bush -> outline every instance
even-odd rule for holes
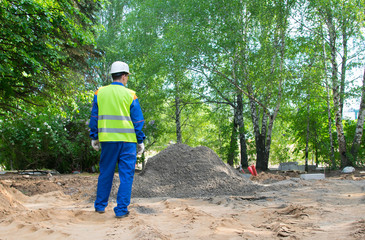
[[[25,114],[14,119],[10,117],[0,120],[0,137],[1,135],[0,145],[2,154],[0,156],[0,165],[4,165],[8,169],[40,169],[44,168],[51,169],[55,169],[63,174],[74,170],[81,171],[91,171],[93,166],[98,162],[99,158],[98,153],[91,148],[87,122],[90,114],[90,103],[86,100],[90,97],[83,96],[73,104],[68,105],[61,111],[53,109],[38,108],[31,113]],[[72,106],[71,111],[69,106]]]

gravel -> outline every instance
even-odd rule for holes
[[[243,177],[239,172],[223,162],[214,151],[206,147],[202,146],[194,148],[184,144],[175,144],[168,147],[152,158],[148,159],[144,170],[136,176],[133,184],[132,197],[138,198],[161,197],[183,198],[233,195],[237,196],[242,195],[251,194],[262,187]]]

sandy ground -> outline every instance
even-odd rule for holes
[[[116,205],[113,198],[103,215],[94,212],[93,204],[97,175],[75,175],[32,176],[13,174],[0,175],[0,240],[23,239],[92,239],[210,239],[342,239],[365,239],[365,176],[357,174],[327,176],[325,180],[301,180],[295,176],[294,177],[262,173],[253,181],[268,187],[273,186],[274,191],[257,192],[244,196],[220,196],[200,198],[133,198],[130,207],[130,217],[116,220],[112,208]]]

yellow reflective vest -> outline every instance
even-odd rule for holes
[[[102,87],[96,92],[97,96],[98,112],[98,133],[99,141],[102,142],[123,141],[124,142],[137,142],[136,136],[133,123],[130,116],[130,107],[133,101],[136,97],[135,92],[121,85],[107,85],[109,86]]]

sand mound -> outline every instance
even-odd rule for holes
[[[23,199],[26,197],[21,193],[17,190],[17,189],[9,187],[7,183],[2,181],[0,181],[0,216],[1,216],[15,210],[21,210],[26,208],[16,199],[20,198]]]
[[[275,182],[282,181],[290,179],[290,177],[286,176],[278,175],[270,173],[262,172],[255,176],[251,176],[251,180],[257,182],[265,184],[273,183]]]
[[[43,181],[48,178],[40,177],[29,177],[31,178],[26,178],[25,181],[17,181],[15,178],[13,182],[12,181],[12,186],[17,189],[19,190],[27,196],[33,196],[33,195],[46,193],[54,191],[61,191],[62,187],[57,184],[58,183],[47,180],[49,181]]]
[[[149,159],[144,170],[139,175],[135,176],[132,195],[134,197],[173,197],[177,198],[200,197],[226,195],[241,195],[251,193],[259,187],[248,180],[247,180],[232,168],[224,163],[212,150],[206,147],[199,147],[193,148],[183,144],[170,145],[170,146],[155,156]]]

